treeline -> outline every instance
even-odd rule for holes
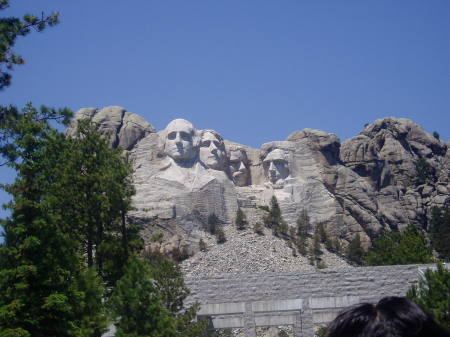
[[[143,246],[138,227],[127,222],[127,214],[131,207],[131,198],[134,192],[131,180],[131,167],[120,149],[110,149],[106,140],[98,134],[90,121],[79,121],[76,137],[70,138],[58,131],[57,125],[68,125],[72,113],[66,109],[36,108],[29,104],[21,111],[12,106],[0,108],[0,152],[2,163],[14,169],[17,175],[14,183],[2,186],[13,198],[5,207],[10,210],[10,216],[0,221],[4,231],[4,241],[0,247],[0,337],[51,336],[101,336],[111,324],[115,323],[117,330],[116,336],[201,336],[206,324],[193,322],[198,305],[183,309],[183,301],[188,294],[180,271],[174,263],[156,254],[142,254]]]

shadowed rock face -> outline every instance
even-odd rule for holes
[[[318,130],[306,129],[292,133],[286,140],[267,143],[257,149],[225,140],[214,130],[197,130],[190,122],[180,119],[170,122],[166,129],[157,133],[149,123],[119,107],[109,107],[102,109],[82,109],[77,113],[74,124],[81,118],[92,118],[101,133],[109,138],[111,146],[121,146],[130,152],[134,167],[134,180],[136,192],[131,220],[146,224],[154,223],[167,232],[182,238],[196,248],[201,231],[206,225],[208,216],[214,213],[222,223],[232,223],[238,206],[244,210],[250,223],[260,222],[264,213],[256,206],[268,204],[273,195],[277,197],[284,219],[293,227],[302,210],[307,209],[313,227],[322,222],[331,236],[340,239],[344,245],[358,232],[367,248],[371,239],[384,227],[400,229],[411,223],[426,227],[431,207],[450,203],[450,146],[436,139],[410,120],[391,118],[380,119],[369,125],[358,135],[342,143],[335,135]],[[434,173],[426,183],[418,183],[416,165],[419,159],[425,159]],[[143,236],[149,236],[153,229],[149,225]],[[75,133],[73,125],[67,133]]]

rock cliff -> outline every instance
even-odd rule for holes
[[[73,135],[77,121],[81,118],[91,118],[98,126],[98,130],[109,139],[112,147],[120,146],[130,154],[134,167],[134,182],[136,189],[134,200],[135,211],[130,213],[130,221],[143,223],[146,242],[155,231],[163,231],[167,240],[159,248],[163,250],[188,249],[191,254],[197,251],[200,238],[204,237],[209,215],[214,213],[223,226],[232,224],[239,206],[244,211],[251,226],[260,221],[266,212],[258,206],[268,205],[273,195],[277,197],[284,218],[289,226],[294,226],[302,210],[307,210],[314,229],[321,223],[332,238],[339,240],[345,246],[358,232],[365,247],[370,246],[370,240],[384,228],[401,229],[411,223],[427,229],[431,207],[450,203],[450,144],[446,144],[427,133],[418,125],[407,119],[399,118],[384,118],[367,125],[360,134],[342,143],[336,136],[319,130],[307,129],[294,132],[283,141],[268,142],[256,149],[224,139],[215,130],[197,130],[190,122],[180,119],[170,122],[166,129],[158,132],[139,116],[119,107],[107,107],[102,109],[80,109],[68,133]]]

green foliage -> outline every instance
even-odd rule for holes
[[[406,295],[409,299],[415,302],[432,314],[437,321],[444,326],[450,329],[450,271],[445,268],[440,262],[437,266],[437,270],[427,269],[423,279],[419,280],[418,286],[413,285],[408,291]]]
[[[432,166],[423,158],[421,158],[416,162],[415,166],[416,170],[416,183],[420,185],[420,184],[424,184],[429,182],[433,182],[434,178],[434,170]]]
[[[222,243],[226,242],[226,237],[224,232],[222,228],[218,228],[216,231],[216,237],[217,243],[221,244]]]
[[[215,235],[219,224],[219,220],[215,213],[213,213],[209,215],[207,225],[208,225],[207,228],[210,234]]]
[[[308,245],[307,240],[305,237],[301,236],[299,236],[296,241],[297,248],[299,253],[303,256],[306,256],[308,253],[308,248],[307,250]]]
[[[116,337],[146,337],[150,336],[155,337],[177,337],[176,325],[176,321],[171,315],[170,311],[165,307],[163,298],[157,289],[152,277],[152,269],[146,261],[135,258],[130,258],[124,270],[124,274],[117,284],[113,292],[110,302],[111,311],[114,318],[117,330]]]
[[[306,209],[303,209],[300,213],[299,218],[298,218],[296,223],[297,227],[297,235],[301,237],[305,238],[310,236],[311,226],[310,219]]]
[[[157,232],[155,233],[151,236],[150,241],[155,243],[159,243],[161,244],[163,240],[164,236],[164,233],[160,232]]]
[[[65,139],[66,147],[59,152],[59,159],[55,165],[55,173],[53,177],[52,196],[49,200],[50,208],[58,214],[76,240],[83,243],[81,250],[86,259],[86,264],[90,267],[94,266],[110,287],[121,277],[124,264],[129,256],[141,250],[143,246],[142,240],[139,236],[139,226],[127,224],[126,217],[128,212],[131,208],[131,196],[135,193],[131,181],[131,167],[122,154],[121,149],[110,149],[107,140],[95,131],[95,126],[88,120],[78,121],[77,137]]]
[[[360,235],[358,232],[349,244],[347,248],[347,257],[352,261],[358,264],[362,264],[362,260],[364,253],[364,251],[361,245],[361,240]]]
[[[445,207],[446,208],[433,207],[431,211],[430,234],[431,244],[433,248],[438,254],[440,258],[446,261],[450,261],[450,206]]]
[[[272,196],[270,208],[268,213],[263,219],[264,225],[268,228],[272,229],[273,235],[280,237],[287,239],[289,227],[282,217],[280,208],[277,200],[275,196]]]
[[[28,35],[33,30],[40,32],[49,26],[55,26],[58,22],[59,14],[58,12],[54,12],[46,17],[43,13],[40,17],[28,14],[25,14],[22,18],[10,17],[6,17],[0,18],[0,91],[11,84],[11,74],[8,72],[16,65],[21,65],[25,64],[25,60],[19,55],[12,50],[18,37]],[[9,7],[9,0],[0,0],[0,11],[8,7]]]
[[[315,337],[326,337],[327,335],[327,328],[324,326],[322,326],[318,328],[315,334]]]
[[[264,235],[264,231],[263,226],[260,222],[256,222],[258,223],[255,223],[253,229],[256,234],[260,235]]]
[[[239,230],[245,230],[248,224],[245,213],[244,213],[240,207],[239,206],[236,215],[235,223],[236,227]]]
[[[104,312],[100,307],[103,288],[100,282],[91,271],[84,268],[79,250],[79,243],[75,240],[58,212],[53,212],[51,205],[54,189],[54,178],[60,152],[65,150],[67,143],[65,137],[51,126],[52,121],[66,122],[70,112],[66,109],[56,110],[43,107],[38,110],[29,104],[20,112],[14,107],[2,108],[2,122],[0,126],[0,154],[6,164],[17,171],[15,183],[2,187],[12,195],[13,199],[7,206],[11,211],[11,216],[2,221],[5,233],[5,243],[0,248],[0,330],[3,336],[88,336],[101,333],[106,325]]]
[[[432,249],[428,246],[425,234],[414,225],[410,225],[402,232],[386,231],[377,239],[373,240],[373,246],[364,258],[364,263],[368,265],[390,265],[433,263]]]
[[[199,242],[199,247],[200,251],[206,252],[205,251],[207,250],[207,246],[204,240],[202,239],[200,239]]]

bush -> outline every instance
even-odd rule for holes
[[[215,213],[212,213],[208,218],[208,227],[207,225],[208,232],[215,236],[216,232],[216,231],[219,224],[219,220]]]
[[[311,226],[310,219],[306,209],[303,209],[300,213],[299,217],[296,222],[297,226],[297,235],[305,238],[310,236]]]
[[[434,170],[432,166],[423,158],[421,158],[416,162],[415,166],[416,170],[416,183],[420,185],[420,184],[424,184],[428,182],[433,182],[434,178]]]
[[[244,213],[240,207],[239,206],[236,215],[235,224],[237,229],[240,230],[245,230],[248,224],[245,213]]]
[[[202,239],[200,239],[199,243],[199,247],[200,251],[206,252],[205,251],[207,250],[207,246],[204,240]]]
[[[360,233],[357,233],[350,243],[348,247],[347,248],[347,255],[348,259],[358,264],[362,264],[362,260],[364,253],[364,251],[361,245]]]
[[[450,261],[450,207],[447,206],[446,208],[433,207],[431,212],[432,214],[430,224],[430,234],[431,244],[438,254],[440,258],[446,261]]]
[[[260,235],[264,235],[264,231],[263,226],[260,222],[256,222],[258,223],[255,223],[253,229],[256,234]]]
[[[403,233],[392,231],[385,231],[380,238],[374,240],[372,248],[370,250],[364,258],[365,265],[387,265],[418,264],[433,263],[432,249],[428,246],[425,234],[414,225],[409,225]]]
[[[217,243],[221,244],[222,243],[226,242],[226,237],[224,232],[222,228],[218,228],[216,231],[216,235]]]
[[[437,321],[445,327],[450,328],[450,271],[445,268],[441,262],[437,266],[437,270],[428,269],[425,273],[423,279],[419,280],[418,286],[413,285],[408,291],[406,297],[410,299],[432,314]]]

